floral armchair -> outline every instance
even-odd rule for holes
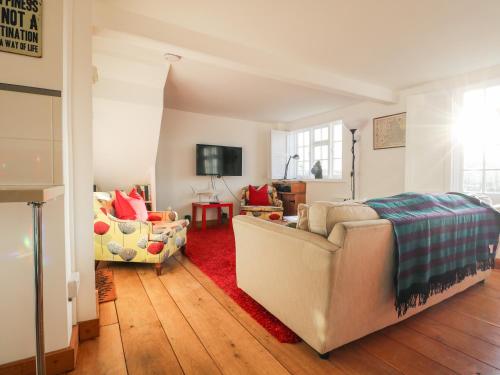
[[[154,263],[157,274],[161,274],[163,261],[184,247],[187,241],[187,227],[189,223],[187,220],[179,220],[176,211],[161,211],[149,212],[150,218],[156,220],[146,222],[135,220],[121,220],[115,217],[112,202],[114,198],[114,193],[94,193],[94,244],[95,260],[100,261],[114,261],[127,262]]]
[[[278,199],[276,188],[271,185],[268,185],[268,194],[269,206],[253,206],[248,204],[249,198],[249,193],[248,186],[243,187],[241,192],[240,213],[242,215],[252,215],[252,216],[267,220],[282,220],[283,216],[283,205],[282,201]]]

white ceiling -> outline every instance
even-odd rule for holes
[[[183,110],[263,121],[286,122],[365,100],[393,103],[400,89],[500,64],[500,0],[258,0],[246,1],[224,0],[146,0],[95,0],[94,23],[101,36],[115,38],[119,35],[134,36],[136,46],[181,54],[185,58],[171,68],[167,82],[167,106]]]
[[[292,59],[296,62],[308,64],[336,73],[397,89],[466,72],[500,64],[500,0],[494,0],[274,0],[235,1],[231,0],[157,0],[139,1],[107,0],[108,3],[118,4],[127,10],[193,31]]]
[[[358,102],[359,99],[312,89],[280,81],[257,76],[186,59],[182,59],[178,62],[172,64],[168,75],[165,96],[165,107],[187,111],[273,123],[282,122],[287,122],[325,112]]]

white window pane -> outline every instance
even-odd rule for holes
[[[322,128],[322,140],[328,140],[328,127],[324,127],[326,128]]]
[[[481,169],[483,166],[483,151],[482,147],[479,147],[473,144],[469,144],[464,146],[464,169]]]
[[[342,160],[340,159],[334,159],[333,162],[333,169],[334,173],[339,174],[341,174],[342,168]]]
[[[297,143],[299,147],[303,146],[304,142],[303,138],[303,134],[302,133],[298,133],[300,134],[297,134]]]
[[[467,192],[481,192],[482,188],[482,172],[480,171],[464,171],[463,182],[463,190]]]
[[[328,159],[329,155],[328,157],[328,145],[324,145],[322,146],[321,147],[321,159]]]
[[[485,168],[488,169],[500,169],[500,145],[490,145],[486,147],[485,152]]]
[[[334,126],[334,132],[333,130],[334,135],[333,136],[335,141],[341,141],[342,139],[342,126],[341,124],[337,124],[335,125]]]
[[[304,145],[308,146],[310,142],[310,133],[311,132],[307,131],[303,133],[304,139]]]
[[[323,177],[327,177],[329,173],[329,165],[328,160],[322,160],[321,162],[323,174]]]
[[[314,141],[317,142],[315,141],[320,141],[322,140],[322,136],[321,129],[319,128],[314,130]]]
[[[322,158],[321,153],[322,146],[315,146],[314,149],[314,160],[318,160]]]
[[[336,158],[341,158],[342,156],[342,143],[340,142],[334,142],[333,149],[333,157]]]
[[[500,193],[500,170],[496,171],[485,171],[485,192],[488,193]]]

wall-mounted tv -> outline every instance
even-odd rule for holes
[[[200,176],[208,175],[225,176],[242,176],[242,147],[233,147],[213,145],[197,144],[196,147],[196,174]]]

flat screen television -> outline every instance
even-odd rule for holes
[[[208,175],[225,176],[242,176],[242,147],[233,147],[214,145],[196,144],[196,174],[200,176]]]

